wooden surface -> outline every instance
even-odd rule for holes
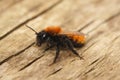
[[[120,80],[120,0],[0,0],[0,6],[1,4],[0,11],[0,80]],[[35,34],[29,29],[24,25],[26,24],[30,26],[37,31],[43,30],[46,26],[56,25],[60,26],[64,29],[75,31],[80,31],[84,33],[88,34],[87,41],[86,45],[82,48],[77,50],[78,53],[84,57],[85,60],[81,60],[70,52],[71,51],[62,50],[58,60],[56,64],[49,66],[52,62],[55,55],[55,50],[50,50],[46,53],[42,53],[45,47],[38,47],[34,44],[35,40]]]

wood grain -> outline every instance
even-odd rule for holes
[[[119,56],[120,50],[120,13],[120,0],[81,0],[51,0],[53,1],[47,0],[0,0],[0,6],[1,4],[0,13],[0,18],[1,16],[0,23],[0,80],[120,80],[120,54]],[[57,25],[66,30],[82,32],[88,35],[86,45],[80,49],[76,49],[79,54],[83,56],[85,60],[79,60],[79,58],[74,55],[69,51],[65,50],[62,50],[56,64],[50,65],[52,62],[55,55],[55,50],[50,50],[47,52],[43,53],[45,46],[39,47],[35,46],[35,39],[36,35],[29,29],[24,25],[26,24],[30,26],[38,32],[46,27],[46,26]]]

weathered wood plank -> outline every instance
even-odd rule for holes
[[[24,39],[26,41],[30,39],[27,39],[27,36],[25,34],[22,34],[24,31],[23,31],[25,27],[22,29],[22,31],[21,30],[19,31],[19,30],[16,30],[15,34],[13,33],[13,35],[11,33],[10,36],[7,37],[5,39],[1,40],[1,42],[0,42],[0,46],[2,46],[4,44],[5,47],[1,47],[1,53],[3,53],[3,54],[0,54],[0,55],[3,55],[6,56],[6,57],[12,54],[14,54],[25,48],[26,46],[24,45],[25,47],[22,46],[25,43],[21,44],[21,48],[20,48],[20,45],[18,46],[19,43],[21,43],[21,41],[24,41],[22,39],[24,37]],[[6,48],[8,48],[11,47],[11,44],[14,48],[7,51],[6,51]],[[18,46],[20,50],[16,50],[14,46]],[[5,57],[1,56],[1,58],[0,58],[2,60]],[[18,37],[18,36],[23,35],[22,37]],[[5,44],[5,45],[4,42],[10,42]],[[26,45],[30,45],[27,42]],[[8,29],[3,27],[4,29]],[[8,27],[8,28],[12,28],[12,27]],[[17,37],[17,39],[15,37]],[[21,40],[20,42],[19,40]],[[52,5],[52,2],[51,5]],[[26,40],[25,37],[26,37]],[[9,54],[9,55],[6,54]],[[23,25],[25,25],[23,24]],[[2,29],[1,30],[2,31]],[[19,32],[21,32],[19,33]],[[20,38],[22,38],[20,39]],[[18,40],[16,41],[16,40]],[[49,3],[50,4],[50,3]],[[53,3],[54,4],[54,3]],[[46,5],[47,5],[47,4]],[[2,20],[1,20],[2,21]],[[28,33],[29,34],[29,33]],[[25,36],[24,36],[25,35]],[[30,37],[30,36],[29,36]],[[32,38],[32,37],[31,37]],[[14,41],[15,40],[15,41]],[[16,42],[17,42],[17,43]]]
[[[0,14],[1,19],[0,22],[0,27],[1,25],[0,30],[0,40],[2,39],[15,30],[24,24],[40,15],[45,12],[50,8],[51,8],[56,5],[56,4],[60,2],[60,0],[53,0],[49,2],[49,0],[48,1],[46,0],[44,1],[40,0],[36,0],[32,1],[34,0],[28,1],[29,0],[26,0],[22,1],[15,5],[9,8],[9,9],[4,12]],[[34,2],[34,6],[33,4]]]
[[[34,45],[35,38],[35,34],[30,30],[23,25],[26,23],[24,23],[17,29],[3,38],[0,42],[0,79],[3,80],[30,80],[28,79],[37,80],[102,80],[100,79],[107,80],[118,80],[120,79],[119,75],[120,75],[119,69],[120,70],[119,56],[120,50],[120,45],[119,47],[120,41],[120,26],[119,28],[120,22],[120,1],[118,0],[111,1],[107,0],[85,0],[81,1],[77,0],[63,0],[61,3],[55,6],[50,10],[41,15],[39,15],[33,19],[30,19],[32,20],[25,22],[32,27],[36,30],[39,31],[45,27],[45,26],[56,25],[61,25],[62,28],[71,30],[75,31],[79,31],[79,30],[85,33],[88,33],[88,39],[87,44],[81,49],[76,50],[83,56],[85,60],[79,60],[79,58],[74,55],[71,54],[71,52],[67,51],[61,51],[60,57],[59,58],[56,64],[49,66],[51,63],[54,57],[55,50],[51,50],[43,54],[44,47],[39,48]],[[38,14],[31,14],[31,16],[36,15]],[[21,3],[19,3],[15,5],[21,5]],[[63,54],[69,52],[70,54]],[[24,19],[27,16],[23,16]],[[14,28],[10,27],[8,28],[12,29]],[[8,32],[6,29],[4,32]],[[23,22],[25,21],[22,18]],[[13,23],[14,26],[16,24],[14,23]],[[43,1],[45,4],[44,0]],[[52,6],[52,1],[51,4]],[[10,24],[12,23],[7,23]]]

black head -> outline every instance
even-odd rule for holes
[[[49,37],[49,34],[43,30],[44,31],[39,32],[36,37],[36,41],[38,46],[41,46],[41,44],[47,41]]]
[[[38,33],[39,32],[37,32],[33,29],[27,25],[26,26],[32,30],[33,31],[34,31],[37,36],[36,37],[36,44],[39,46],[41,46],[41,44],[47,41],[49,37],[48,33],[44,31],[44,30]]]

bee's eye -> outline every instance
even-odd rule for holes
[[[46,34],[45,34],[41,37],[45,38],[46,36]]]

